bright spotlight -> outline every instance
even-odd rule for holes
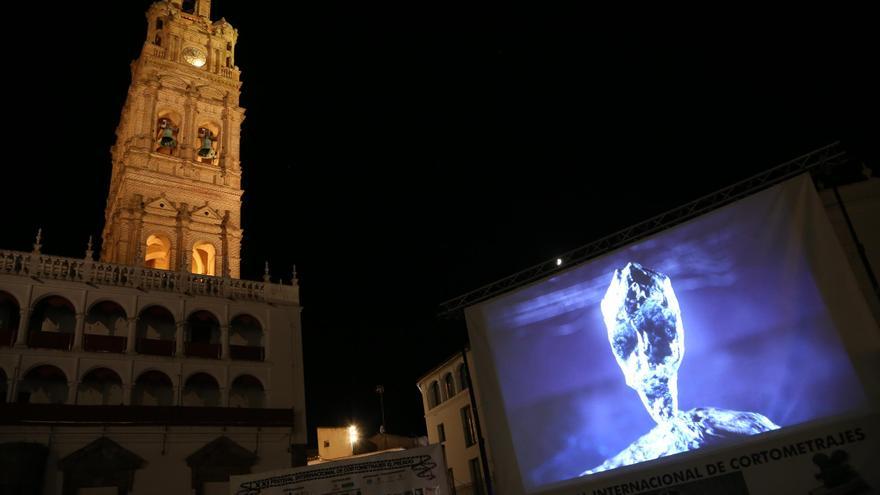
[[[357,427],[354,425],[350,425],[348,428],[348,433],[350,442],[353,447],[356,444],[359,439],[359,435]]]
[[[557,258],[556,262],[556,266],[561,266],[562,262],[562,259],[561,258]]]

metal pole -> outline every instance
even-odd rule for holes
[[[486,490],[486,495],[494,495],[494,492],[491,478],[484,440],[481,429],[473,383],[471,379],[467,357],[467,348],[461,350],[463,361],[464,369],[468,387],[469,395],[478,442],[484,481]]]
[[[381,422],[381,428],[380,432],[384,434],[385,432],[385,422],[384,401],[383,397],[384,391],[384,386],[378,385],[375,391],[379,394],[380,400]]]

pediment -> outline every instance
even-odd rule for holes
[[[64,471],[84,471],[96,468],[109,471],[133,470],[141,468],[145,461],[141,457],[126,449],[107,437],[101,437],[58,461],[59,468]]]
[[[208,86],[203,86],[198,88],[200,95],[204,98],[218,100],[224,100],[225,93],[215,88]]]
[[[222,221],[222,218],[218,212],[214,209],[207,205],[206,205],[193,211],[191,215],[192,220],[201,222],[210,223],[218,223]]]
[[[178,208],[169,200],[163,195],[145,204],[144,209],[147,212],[164,216],[174,217],[178,215]]]
[[[167,75],[159,76],[159,81],[163,87],[172,88],[182,90],[186,90],[189,85],[184,79],[174,76]]]
[[[251,451],[246,449],[227,437],[221,436],[207,444],[186,458],[187,465],[191,467],[197,467],[206,466],[215,467],[219,466],[224,467],[234,466],[245,467],[253,466],[258,460],[258,456]]]

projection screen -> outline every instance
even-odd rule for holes
[[[879,411],[880,336],[808,175],[804,175],[519,289],[468,308],[466,312],[485,428],[494,464],[498,494],[543,493],[554,487],[589,487],[592,482],[653,465],[669,457],[680,459],[725,449],[826,420]],[[584,223],[594,213],[584,211]]]

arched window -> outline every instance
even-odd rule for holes
[[[444,377],[445,389],[447,398],[453,397],[456,393],[456,391],[454,379],[451,373],[447,373]]]
[[[213,276],[215,275],[215,250],[214,246],[206,242],[199,242],[194,244],[192,254],[192,273],[197,274]]]
[[[470,384],[468,379],[467,370],[464,364],[461,364],[458,369],[459,381],[460,386],[459,389],[464,390],[468,388]]]
[[[212,376],[205,373],[196,373],[188,378],[184,387],[182,401],[184,406],[211,407],[220,407],[220,392],[218,383]]]
[[[176,326],[174,317],[169,310],[161,306],[149,306],[141,311],[138,317],[136,330],[137,334],[136,349],[138,353],[145,354],[170,356],[174,354],[176,342]]]
[[[192,14],[195,12],[196,4],[196,0],[183,0],[182,3],[181,10],[186,13]]]
[[[124,352],[128,327],[127,316],[123,308],[117,303],[110,301],[102,301],[92,306],[86,315],[83,345],[85,350],[96,352]]]
[[[247,375],[241,375],[234,380],[230,388],[229,407],[263,408],[265,401],[265,393],[261,382],[253,376]]]
[[[18,330],[20,319],[20,307],[16,299],[11,295],[4,291],[0,291],[0,347],[13,345]]]
[[[49,296],[42,300],[34,307],[29,324],[28,339],[28,346],[33,347],[68,350],[71,346],[76,325],[76,314],[73,304],[65,298],[60,296]]]
[[[21,403],[44,404],[62,404],[66,402],[68,397],[68,385],[66,375],[57,367],[50,365],[41,365],[28,371],[19,383],[17,390],[17,402]]]
[[[218,359],[220,358],[220,327],[219,322],[215,316],[208,311],[203,310],[192,313],[187,320],[186,329],[186,355],[191,356]]]
[[[262,361],[264,357],[263,334],[262,328],[258,320],[252,316],[247,314],[242,314],[233,318],[230,324],[230,358],[243,360]]]
[[[119,405],[123,404],[123,392],[122,381],[116,372],[107,368],[95,368],[85,375],[79,385],[77,393],[77,404],[84,405]]]
[[[102,301],[91,306],[86,316],[86,332],[91,334],[115,336],[127,334],[127,316],[124,309],[117,303],[112,301]]]
[[[440,389],[439,385],[437,381],[433,381],[429,387],[428,394],[428,400],[429,408],[435,407],[441,403]]]
[[[160,371],[151,370],[143,373],[138,377],[132,390],[132,404],[136,405],[155,406],[172,406],[174,401],[173,387],[172,382],[169,377]]]
[[[149,235],[146,241],[145,265],[147,268],[169,270],[171,257],[171,242],[166,236],[158,235]]]

